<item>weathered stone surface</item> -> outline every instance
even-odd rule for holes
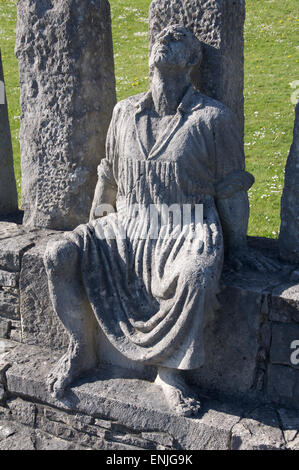
[[[30,344],[38,344],[55,349],[63,349],[68,343],[68,337],[62,325],[58,319],[53,309],[49,296],[48,281],[43,261],[43,256],[49,239],[44,239],[37,244],[23,256],[21,273],[20,278],[20,312],[22,320],[22,337],[24,342]],[[59,234],[50,237],[55,239],[62,236]]]
[[[21,261],[24,253],[34,246],[39,241],[49,236],[54,233],[58,233],[48,230],[36,230],[28,231],[22,226],[11,223],[6,223],[0,222],[0,270],[19,273],[21,268]]]
[[[83,448],[71,442],[60,439],[39,430],[35,430],[24,425],[5,419],[0,419],[0,450],[6,451],[9,450],[77,450],[83,450]]]
[[[291,410],[289,409],[279,408],[278,411],[281,422],[285,434],[287,431],[291,431],[297,434],[299,430],[299,416],[298,411]],[[292,437],[295,437],[294,433]]]
[[[18,287],[19,277],[19,273],[15,273],[2,270],[0,270],[0,287],[10,287],[15,288],[13,287]]]
[[[20,320],[19,297],[19,293],[18,289],[12,288],[0,288],[0,318],[5,318],[11,320]],[[0,274],[1,276],[1,271]]]
[[[293,282],[284,283],[274,289],[273,289],[271,298],[270,309],[270,319],[274,321],[281,322],[285,322],[289,323],[294,322],[299,323],[299,285],[297,280]]]
[[[291,148],[286,167],[285,178],[285,185],[282,198],[281,217],[281,225],[279,241],[281,257],[290,262],[299,265],[299,208],[298,204],[299,196],[299,187],[298,183],[299,177],[299,104],[298,102],[295,112],[296,113],[294,129],[294,137],[293,144]]]
[[[243,92],[244,82],[243,31],[245,16],[245,1],[223,0],[154,0],[150,7],[150,45],[152,46],[154,39],[161,30],[169,24],[183,24],[196,34],[204,46],[204,56],[202,66],[194,76],[194,81],[203,93],[224,103],[235,112],[242,131],[244,127],[244,101]]]
[[[5,428],[10,430],[6,438],[16,431],[15,422],[27,424],[30,434],[34,428],[33,440],[37,449],[36,436],[43,438],[40,443],[42,449],[44,439],[51,445],[49,439],[56,443],[56,439],[62,440],[62,448],[68,448],[67,443],[84,448],[113,450],[168,449],[186,450],[205,449],[262,450],[298,448],[298,411],[279,408],[278,413],[274,406],[237,407],[231,404],[202,398],[202,410],[197,419],[191,419],[180,417],[170,411],[160,388],[153,384],[134,377],[132,371],[108,368],[100,368],[92,374],[88,374],[70,388],[62,400],[56,400],[50,395],[45,386],[45,376],[58,358],[49,351],[31,346],[17,345],[5,357],[10,366],[6,371],[8,391],[16,397],[21,394],[27,399],[13,398],[8,401],[8,411],[0,419],[0,432],[4,417],[6,421]]]
[[[196,384],[209,390],[217,390],[232,395],[249,395],[254,385],[260,341],[260,330],[262,297],[261,293],[230,286],[223,286],[223,290],[219,298],[221,306],[221,310],[215,314],[213,319],[206,329],[205,341],[206,357],[204,366],[196,371],[191,371],[188,375],[192,383]]]
[[[9,271],[14,272],[19,272],[20,268],[21,259],[24,252],[29,248],[34,245],[36,237],[36,233],[26,233],[22,227],[15,224],[6,224],[0,222],[0,269]]]
[[[261,407],[248,414],[238,423],[233,427],[232,434],[232,450],[265,450],[284,449],[285,445],[284,436],[279,423],[275,409],[265,407]]]
[[[35,431],[35,446],[36,450],[50,451],[79,450],[88,450],[85,448],[68,441],[58,438],[56,438],[43,432]]]
[[[299,450],[299,415],[298,411],[294,411],[289,409],[282,409],[278,409],[279,418],[281,422],[286,444],[287,449],[292,450]]]
[[[0,318],[0,338],[5,339],[9,339],[10,337],[11,326],[11,322],[8,320]]]
[[[153,431],[166,433],[173,437],[182,449],[225,449],[229,448],[231,428],[238,422],[242,410],[230,405],[204,401],[202,411],[198,419],[190,419],[178,416],[170,411],[161,389],[152,383],[133,378],[132,373],[119,369],[103,368],[77,382],[61,401],[53,398],[47,390],[45,383],[46,375],[57,360],[57,356],[49,351],[31,346],[20,345],[6,356],[6,361],[12,365],[6,372],[8,390],[15,395],[21,394],[37,401],[41,401],[62,410],[83,413],[95,418],[101,417],[108,421],[116,421],[131,431],[131,435]],[[56,426],[51,425],[52,432],[60,432]],[[135,447],[129,444],[119,444],[119,449],[123,446]],[[67,429],[61,426],[61,432],[68,433]],[[142,436],[133,436],[137,439],[143,439]],[[119,429],[115,436],[120,436]]]
[[[15,212],[18,208],[18,204],[16,184],[14,173],[13,160],[13,155],[10,128],[8,114],[7,102],[6,102],[4,77],[2,64],[1,49],[0,52],[0,216],[9,214]]]
[[[287,448],[289,450],[294,450],[298,451],[299,449],[299,434],[298,432],[296,437],[297,438],[295,438],[289,442],[288,441]]]
[[[11,399],[7,401],[7,405],[10,411],[10,414],[13,420],[19,423],[33,427],[34,427],[36,418],[36,406],[33,404],[20,399]]]
[[[21,234],[25,232],[24,228],[20,225],[14,222],[5,222],[1,221],[0,224],[0,240],[11,238],[12,238]]]
[[[4,401],[5,396],[5,392],[4,385],[0,383],[0,403],[3,403]]]
[[[292,363],[291,358],[295,348],[292,348],[292,344],[296,341],[298,342],[298,346],[297,348],[299,351],[299,324],[294,324],[274,323],[272,327],[272,341],[270,353],[270,362],[273,364],[284,365],[296,368],[299,370],[299,361],[298,359],[298,364]],[[299,358],[299,352],[297,357]]]
[[[10,340],[17,342],[22,342],[22,328],[21,323],[22,322],[13,320],[12,322],[11,320],[11,327],[9,337]]]
[[[97,178],[97,166],[105,154],[105,139],[113,107],[116,101],[110,12],[108,0],[95,0],[91,2],[84,2],[77,0],[58,1],[22,0],[18,2],[18,17],[16,47],[16,54],[19,60],[21,95],[21,127],[20,136],[22,159],[22,205],[25,211],[24,222],[28,226],[70,229],[88,220],[91,205]]]
[[[219,299],[223,306],[207,330],[207,365],[202,369],[188,374],[188,378],[191,383],[203,388],[221,393],[243,396],[253,393],[252,387],[255,383],[257,362],[260,358],[260,348],[264,348],[266,357],[270,350],[271,332],[270,323],[262,320],[264,315],[272,314],[275,304],[279,315],[280,309],[278,301],[285,302],[284,298],[281,299],[275,289],[275,296],[271,296],[272,285],[285,285],[284,276],[281,272],[267,276],[251,271],[243,271],[238,273],[224,274],[222,281],[225,287]],[[23,269],[21,275],[21,307],[23,326],[23,341],[30,344],[34,344],[64,350],[68,341],[64,328],[57,319],[49,301],[47,281],[43,263],[44,252],[47,241],[43,240],[25,254],[23,261]],[[110,345],[105,336],[101,335],[100,339],[99,358],[106,363],[132,369],[145,378],[154,379],[155,371],[151,368],[128,361]],[[278,346],[275,337],[272,342],[272,351],[277,350]],[[12,329],[10,338],[19,340],[20,336],[15,336]],[[263,387],[263,378],[260,378],[259,388]],[[296,285],[288,288],[291,293]],[[266,367],[266,359],[261,366]],[[230,302],[230,298],[234,298],[234,303]],[[298,312],[294,304],[294,313]],[[215,334],[218,339],[215,344]],[[229,336],[231,341],[226,341]]]
[[[278,365],[274,365],[270,364],[268,368],[267,379],[267,393],[269,398],[274,402],[283,406],[299,409],[299,370],[290,367]]]

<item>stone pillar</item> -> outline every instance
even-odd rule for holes
[[[291,148],[286,167],[285,180],[285,185],[282,198],[281,213],[281,227],[279,241],[280,253],[282,258],[294,264],[299,264],[299,102],[296,107],[295,114],[294,137],[293,144]]]
[[[193,78],[194,84],[205,94],[224,103],[235,112],[241,129],[244,134],[244,98],[243,94],[244,84],[244,40],[243,35],[245,16],[245,0],[153,0],[150,7],[150,47],[157,34],[166,26],[170,24],[182,24],[191,30],[199,38],[203,45],[204,56],[202,65]]]
[[[16,54],[19,61],[21,96],[21,124],[20,137],[22,161],[22,204],[25,212],[24,224],[30,227],[42,227],[65,230],[72,229],[81,223],[87,223],[97,180],[97,166],[105,154],[105,140],[116,98],[110,8],[108,0],[19,0],[16,47]]]
[[[16,184],[13,163],[13,155],[12,146],[7,104],[6,98],[4,77],[2,65],[1,50],[0,52],[0,217],[16,212],[18,208],[18,202]]]

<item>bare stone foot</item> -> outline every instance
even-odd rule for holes
[[[59,360],[52,371],[47,378],[47,387],[54,398],[61,399],[63,396],[66,388],[76,379],[85,372],[96,365],[94,361],[88,361],[87,357],[88,357],[79,344],[72,340],[71,340],[67,351]]]
[[[162,388],[170,409],[176,412],[176,414],[187,417],[190,417],[198,414],[201,406],[199,401],[194,397],[191,391],[181,376],[178,370],[163,368],[159,368],[157,377],[154,383]]]

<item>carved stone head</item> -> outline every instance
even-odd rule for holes
[[[198,68],[202,60],[202,47],[200,42],[193,33],[183,26],[179,25],[170,25],[161,31],[157,36],[151,52],[149,63],[151,72],[155,66],[160,69],[169,69],[184,70],[189,69],[190,74],[194,68]]]

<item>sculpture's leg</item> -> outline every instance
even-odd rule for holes
[[[49,286],[50,296],[56,313],[66,329],[70,337],[70,341],[68,351],[64,354],[48,377],[47,384],[50,391],[55,397],[59,398],[63,395],[65,388],[69,385],[80,375],[85,371],[90,369],[96,366],[98,361],[96,353],[96,334],[98,330],[96,321],[86,296],[81,280],[79,258],[79,248],[73,243],[64,239],[64,241],[50,243],[47,248],[44,261],[49,281]]]
[[[174,369],[159,367],[157,377],[155,381],[156,385],[159,385],[162,389],[169,406],[171,410],[174,410],[177,414],[188,417],[195,415],[199,412],[201,406],[199,401],[194,397],[192,392],[181,375],[181,371]]]

